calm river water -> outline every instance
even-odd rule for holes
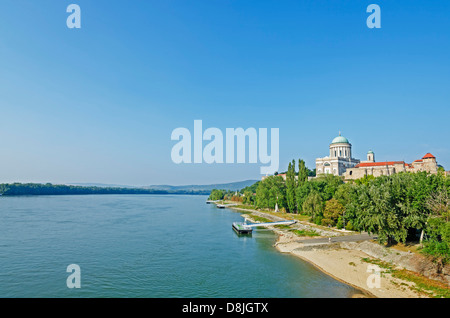
[[[169,195],[75,195],[71,196],[50,196],[0,197],[0,297],[220,297],[267,298],[290,297],[350,297],[356,290],[324,274],[309,264],[293,256],[280,253],[272,246],[277,238],[270,230],[255,230],[251,237],[237,236],[231,226],[232,222],[244,220],[239,213],[205,204],[206,196]],[[66,272],[68,264],[76,264],[80,267],[81,289],[68,289],[66,281],[70,273]]]

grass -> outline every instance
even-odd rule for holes
[[[264,211],[264,213],[284,218],[290,220],[295,219],[293,220],[302,221],[309,221],[309,217],[310,218],[308,215],[296,214],[292,213],[276,212],[268,211]]]
[[[256,222],[266,223],[267,222],[273,222],[272,220],[259,216],[252,214],[249,216]]]
[[[233,207],[236,208],[238,208],[252,210],[257,210],[254,206],[250,205],[240,204],[237,205]],[[228,203],[232,204],[231,203],[235,204],[236,202],[231,201]]]
[[[320,236],[318,233],[313,230],[304,230],[292,229],[290,225],[286,225],[283,224],[279,225],[275,225],[274,227],[279,229],[288,230],[297,235],[298,236],[303,236],[301,237],[307,236],[309,237]],[[258,222],[264,223],[267,222],[273,222],[273,220],[267,219],[267,218],[252,214],[248,216],[251,217],[253,221]]]
[[[386,270],[386,273],[390,273],[394,277],[405,281],[414,283],[414,286],[409,286],[410,289],[415,291],[420,294],[435,298],[450,298],[450,287],[443,283],[438,281],[427,278],[417,273],[404,269],[395,269],[393,265],[390,263],[375,259],[364,258],[360,259],[364,262],[374,264]],[[400,285],[406,285],[408,284],[402,283]]]
[[[396,270],[391,274],[395,277],[406,281],[413,282],[415,285],[414,289],[421,294],[425,294],[431,297],[436,298],[450,298],[450,288],[443,283],[422,276],[414,272],[405,269],[400,270]]]
[[[386,272],[391,273],[394,271],[394,265],[390,263],[380,260],[376,259],[364,258],[360,259],[364,262],[376,265],[386,270]]]
[[[276,225],[273,227],[280,229],[284,229],[288,230],[291,229],[290,225],[280,224],[281,225]]]
[[[417,253],[420,249],[421,248],[419,242],[409,242],[405,244],[403,243],[397,243],[393,245],[390,246],[391,249],[407,252]]]
[[[293,233],[299,236],[307,236],[311,237],[318,236],[320,235],[316,232],[311,230],[312,231],[304,230],[300,230],[294,229],[290,231],[294,232]]]

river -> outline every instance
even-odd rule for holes
[[[240,214],[228,209],[218,209],[213,205],[205,204],[206,196],[172,195],[68,195],[64,196],[44,196],[0,197],[0,297],[136,297],[165,298],[183,297],[258,298],[282,298],[351,297],[357,290],[324,274],[310,264],[290,255],[282,254],[273,247],[277,236],[271,231],[257,228],[251,236],[239,236],[231,229],[232,222],[244,220]],[[72,273],[66,271],[69,264],[76,264],[80,267],[79,277],[81,288],[68,288],[67,279]]]

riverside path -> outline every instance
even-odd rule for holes
[[[302,243],[305,245],[324,244],[328,243],[345,242],[353,242],[369,240],[377,239],[377,235],[371,235],[367,233],[360,233],[362,234],[349,235],[341,236],[329,237],[319,238],[307,239],[297,240],[296,242]]]

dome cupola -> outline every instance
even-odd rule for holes
[[[346,138],[342,136],[341,135],[339,131],[339,136],[335,137],[332,142],[331,144],[342,143],[350,144],[347,138]]]
[[[339,136],[335,137],[332,141],[330,145],[330,157],[333,158],[351,158],[351,145],[347,138],[343,137],[339,131]]]

